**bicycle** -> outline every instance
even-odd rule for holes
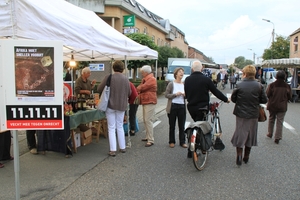
[[[220,121],[219,110],[218,110],[221,104],[221,100],[220,102],[214,102],[209,104],[209,110],[206,108],[199,109],[200,112],[203,112],[204,118],[203,116],[203,121],[198,121],[190,124],[188,128],[184,131],[188,134],[187,135],[189,143],[189,153],[191,152],[193,160],[193,163],[196,169],[200,171],[204,169],[208,156],[209,152],[213,151],[214,149],[222,151],[225,147],[220,138],[222,134],[222,130]]]

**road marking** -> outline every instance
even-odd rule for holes
[[[295,128],[290,125],[286,122],[284,120],[283,125],[283,126],[291,131],[294,135],[298,135],[298,134],[295,129]]]
[[[155,123],[153,123],[153,128],[157,126],[157,125],[161,123],[161,121],[155,121]]]

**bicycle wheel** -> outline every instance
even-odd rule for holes
[[[200,171],[204,169],[208,155],[208,151],[203,151],[198,147],[197,146],[199,145],[196,145],[196,147],[193,153],[193,161],[194,165],[196,168],[196,169]]]

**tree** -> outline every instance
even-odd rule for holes
[[[249,65],[254,64],[252,60],[245,59],[245,57],[241,56],[238,57],[234,59],[236,60],[234,62],[236,67],[240,69],[241,69],[247,65]]]
[[[150,49],[157,50],[158,47],[157,46],[151,38],[147,35],[140,33],[133,33],[131,34],[126,35],[126,36],[133,40],[142,45],[148,46]],[[133,79],[135,82],[136,78],[137,68],[139,68],[143,66],[144,65],[151,65],[155,63],[155,60],[135,60],[133,61],[129,61],[128,64],[128,69],[133,69]]]
[[[262,57],[264,60],[271,59],[289,58],[290,43],[290,39],[289,37],[277,36],[275,40],[272,44],[270,48],[269,49],[265,49]]]

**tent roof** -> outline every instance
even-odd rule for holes
[[[73,53],[74,59],[80,61],[93,61],[116,59],[125,60],[125,55],[127,60],[157,59],[158,55],[157,51],[155,51],[132,40],[116,30],[105,22],[93,12],[76,6],[63,0],[13,0],[9,1],[5,0],[0,0],[0,38],[26,39],[31,40],[57,40],[62,41],[64,46],[63,51],[65,61],[70,60]]]
[[[276,59],[266,60],[262,62],[262,67],[266,67],[279,68],[296,68],[300,67],[300,58],[285,58],[281,59]]]

